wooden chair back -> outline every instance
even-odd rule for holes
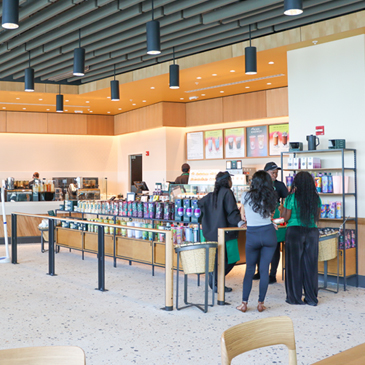
[[[86,365],[85,353],[80,347],[72,346],[46,346],[42,347],[30,347],[10,349],[0,350],[0,365],[38,365],[42,364],[53,365]]]
[[[289,350],[289,365],[297,365],[295,338],[292,320],[286,316],[280,316],[250,321],[234,326],[222,333],[221,340],[221,351],[222,365],[230,365],[233,358],[245,352],[263,347],[277,345],[281,344],[286,345]]]

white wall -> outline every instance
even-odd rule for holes
[[[325,135],[320,137],[320,148],[327,149],[328,145],[328,139],[346,139],[346,148],[357,148],[358,186],[358,211],[359,217],[365,217],[365,191],[361,188],[365,182],[365,146],[364,142],[365,130],[365,35],[360,35],[353,37],[295,50],[288,52],[289,119],[290,137],[292,141],[304,141],[305,151],[307,148],[305,136],[311,134],[315,134],[315,126],[325,126]],[[327,154],[323,155],[317,155],[323,159],[324,166],[333,167],[340,165],[340,159],[335,160]]]

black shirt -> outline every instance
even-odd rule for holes
[[[288,192],[287,188],[283,182],[276,180],[274,182],[274,186],[277,194],[278,196],[278,202],[282,202],[282,199],[284,199],[288,196]]]
[[[176,184],[188,184],[189,178],[189,173],[183,173],[182,175],[176,178],[175,183]]]
[[[202,227],[204,236],[207,241],[218,241],[218,228],[232,227],[236,227],[241,220],[240,212],[237,207],[237,202],[231,189],[221,187],[218,193],[217,200],[217,207],[215,208],[213,200],[213,193],[209,193],[198,202],[198,206],[200,207],[202,213],[201,218]],[[238,232],[228,232],[226,235],[226,240],[236,239],[238,236]]]

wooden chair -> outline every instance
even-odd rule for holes
[[[10,349],[0,350],[0,365],[41,365],[45,364],[50,365],[85,365],[86,363],[84,351],[80,347],[72,346],[47,346],[43,347],[30,347]]]
[[[269,346],[283,344],[287,346],[289,350],[289,365],[297,365],[295,338],[292,320],[286,316],[280,316],[278,317],[274,317],[250,321],[234,326],[222,333],[221,340],[221,351],[222,365],[230,365],[233,358],[242,353],[259,348]]]

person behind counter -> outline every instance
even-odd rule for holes
[[[35,184],[35,180],[39,180],[39,174],[38,172],[34,172],[33,174],[33,178],[29,183],[29,188],[32,189],[33,189],[33,185]]]
[[[319,219],[321,207],[321,200],[316,189],[313,177],[308,172],[302,171],[295,176],[290,193],[284,204],[282,215],[288,226],[285,238],[285,278],[286,302],[290,304],[307,304],[312,306],[316,306],[318,302],[318,255],[319,233],[318,229],[316,225]],[[304,287],[304,303],[302,300],[302,290]]]
[[[231,189],[232,185],[231,175],[227,172],[219,172],[216,176],[214,190],[197,202],[201,210],[201,221],[204,238],[208,241],[218,241],[218,228],[231,227],[240,227],[245,223],[241,219],[240,213],[237,207],[237,202]],[[237,240],[238,232],[226,232],[225,276],[233,269],[235,264],[239,259],[238,244]],[[214,290],[217,291],[217,270],[218,254],[216,251],[214,276],[215,280],[215,286]],[[213,283],[213,273],[210,273],[209,280],[209,285],[212,289]],[[233,288],[225,287],[225,292],[231,292]]]
[[[248,300],[252,287],[253,275],[254,277],[256,263],[259,262],[260,283],[259,288],[259,296],[257,309],[260,313],[265,310],[264,302],[269,282],[269,266],[276,248],[277,242],[275,226],[270,219],[275,210],[277,203],[277,196],[272,186],[272,180],[270,176],[267,172],[261,170],[256,172],[253,176],[249,191],[243,194],[241,200],[241,210],[242,214],[247,221],[246,242],[246,271],[243,284],[242,304],[235,308],[246,313]]]
[[[186,163],[184,163],[181,168],[182,172],[182,174],[176,178],[175,182],[173,183],[178,184],[188,184],[189,179],[190,165]]]
[[[277,180],[278,172],[281,168],[277,166],[276,162],[269,162],[265,165],[264,169],[270,176],[272,180],[274,189],[277,195],[277,207],[274,214],[274,219],[280,217],[280,212],[282,209],[284,201],[288,194],[288,190],[283,182]],[[280,243],[283,239],[279,239],[282,235],[281,231],[277,233],[278,243],[272,259],[271,264],[269,276],[269,285],[277,282],[276,276],[278,267],[280,260]],[[252,279],[256,280],[260,279],[259,264],[258,265],[257,272]]]

